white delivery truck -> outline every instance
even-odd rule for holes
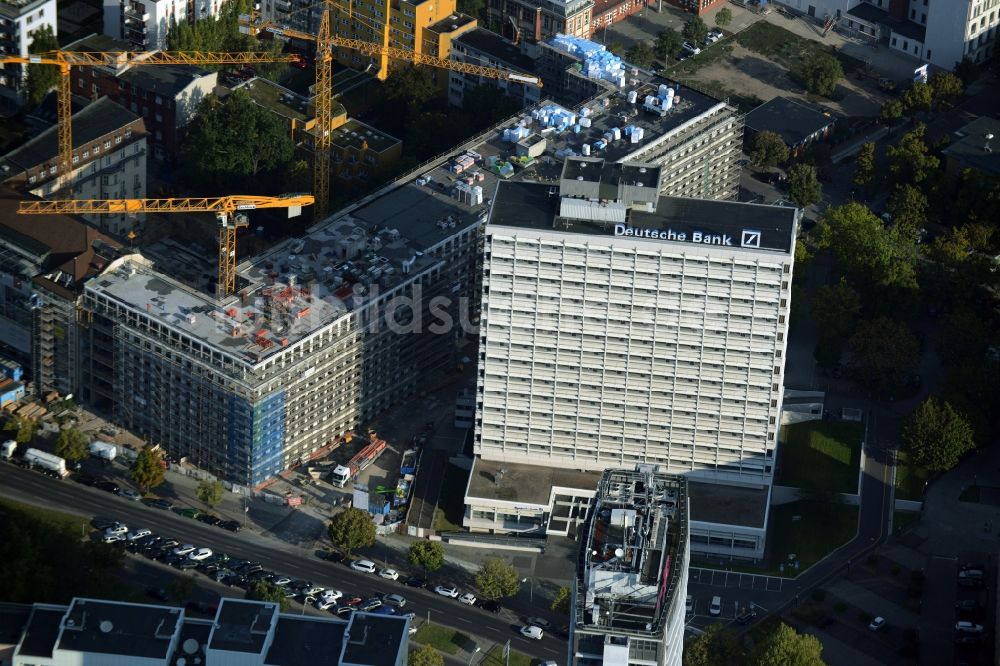
[[[13,440],[6,440],[0,447],[0,458],[9,461],[11,460],[17,447],[17,442]]]
[[[24,461],[33,465],[56,473],[62,477],[67,476],[66,463],[64,459],[58,456],[32,448],[28,448],[24,454]]]
[[[91,443],[89,449],[90,455],[110,462],[114,460],[117,454],[117,449],[116,445],[107,442],[96,440]]]

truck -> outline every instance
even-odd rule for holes
[[[371,433],[369,443],[363,448],[345,465],[337,465],[330,475],[330,481],[332,485],[343,488],[349,483],[362,471],[372,464],[384,451],[386,447],[386,442],[378,438],[375,433]]]
[[[66,462],[62,457],[32,448],[28,448],[24,454],[24,462],[48,470],[57,474],[62,477],[67,477]]]
[[[113,444],[98,440],[90,442],[89,451],[90,455],[109,462],[114,460],[117,454],[117,447]]]
[[[17,442],[13,440],[6,440],[0,447],[0,458],[9,461],[11,460],[17,447]]]

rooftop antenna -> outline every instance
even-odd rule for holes
[[[992,150],[990,144],[994,137],[993,133],[986,133],[985,136],[986,141],[983,148],[985,153],[992,153]]]

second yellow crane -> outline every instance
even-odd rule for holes
[[[269,208],[288,208],[290,217],[298,214],[300,207],[314,204],[313,195],[300,194],[274,197],[245,195],[239,196],[145,199],[24,201],[20,203],[17,213],[26,215],[65,214],[94,214],[210,212],[216,214],[219,221],[219,245],[217,294],[220,299],[232,295],[235,291],[236,263],[236,240],[238,228],[247,226],[248,222],[242,211]]]

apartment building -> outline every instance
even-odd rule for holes
[[[0,56],[27,56],[33,33],[44,26],[50,27],[54,35],[57,34],[57,13],[56,0],[2,0],[0,4]],[[24,91],[26,66],[14,64],[0,64],[0,95],[10,99],[20,101]]]
[[[639,12],[646,8],[648,0],[595,0],[593,11],[593,22],[592,31],[596,33],[607,28],[616,23],[623,21],[630,16]]]
[[[592,29],[594,0],[489,0],[486,7],[487,18],[491,26],[499,26],[500,34],[513,42],[540,42],[557,34],[566,34],[589,39]]]
[[[110,37],[127,41],[131,46],[131,50],[141,51],[165,49],[167,45],[167,36],[172,26],[182,22],[190,23],[217,15],[223,0],[103,0],[103,33]]]
[[[498,68],[531,76],[538,76],[535,72],[535,60],[523,52],[521,48],[498,35],[483,28],[477,28],[463,34],[451,43],[450,58],[455,61]],[[465,93],[482,85],[494,86],[502,90],[510,97],[525,107],[532,106],[541,100],[541,87],[516,81],[504,81],[451,70],[449,74],[448,100],[451,105],[462,107]]]
[[[331,137],[331,169],[339,187],[351,192],[362,192],[368,189],[370,183],[392,168],[402,158],[402,141],[358,120],[351,118],[334,130]]]
[[[333,666],[402,666],[406,663],[409,635],[409,617],[354,613],[347,619],[280,613],[278,604],[222,598],[213,617],[204,619],[188,616],[183,607],[76,598],[67,605],[44,604],[22,605],[7,604],[2,613],[6,629],[23,628],[14,632],[14,645],[8,657],[12,666],[67,666],[84,663],[141,664],[145,666],[183,666],[188,663],[209,666],[238,663],[250,666],[277,666],[315,662],[317,653],[323,655],[323,663]]]
[[[195,116],[199,105],[214,89],[218,81],[218,73],[193,66],[174,65],[137,66],[122,63],[115,66],[76,68],[71,78],[73,94],[91,100],[107,97],[142,117],[147,131],[146,138],[150,154],[156,161],[171,161],[176,159],[181,131]],[[127,42],[102,35],[93,35],[68,45],[67,50],[113,52],[128,51],[130,46]]]
[[[600,666],[604,664],[646,664],[660,666],[680,666],[682,662],[690,549],[688,529],[688,496],[686,478],[659,472],[656,466],[640,466],[633,469],[613,469],[603,472],[580,545],[579,561],[572,591],[570,633],[567,662],[573,666]]]
[[[84,199],[141,198],[146,195],[146,128],[141,118],[107,98],[102,98],[72,115],[74,149],[72,158],[73,170],[69,177],[58,172],[58,145],[57,128],[52,127],[0,159],[0,173],[6,186],[42,199],[58,198],[71,182],[75,197]],[[103,232],[120,237],[137,228],[144,219],[144,215],[87,215],[81,216]]]

